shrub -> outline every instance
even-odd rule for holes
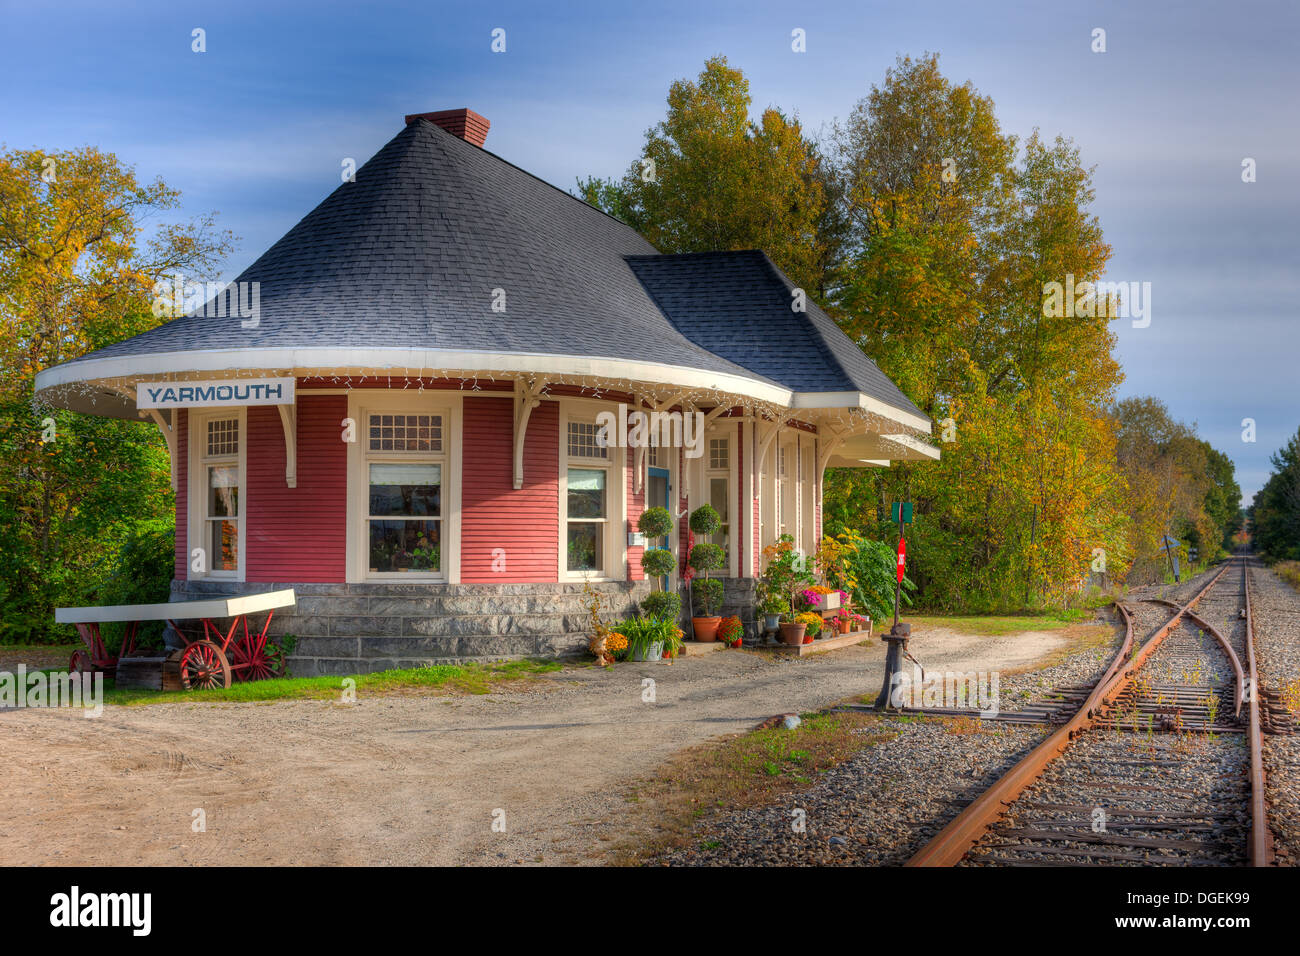
[[[675,592],[663,591],[651,592],[641,602],[641,606],[645,613],[654,618],[676,622],[680,616],[682,599],[681,595]]]
[[[644,573],[649,577],[658,578],[671,574],[675,567],[676,561],[673,555],[667,548],[652,548],[645,551],[641,557],[641,566]]]
[[[173,522],[169,519],[156,519],[140,523],[129,533],[118,554],[116,565],[98,585],[87,590],[83,601],[88,605],[108,605],[166,603],[169,599],[175,559]],[[136,638],[137,648],[161,648],[164,622],[151,621],[142,623]],[[118,653],[126,625],[115,623],[106,623],[101,626],[101,633],[110,652]]]
[[[727,645],[732,645],[740,641],[744,634],[744,625],[738,616],[731,616],[726,618],[721,622],[718,633],[719,638]]]
[[[702,542],[696,544],[691,550],[687,563],[693,569],[703,574],[722,566],[726,560],[726,554],[721,546],[708,542]]]
[[[724,589],[722,582],[718,580],[705,578],[693,580],[692,585],[693,600],[698,604],[701,617],[713,617],[720,608],[723,599]]]
[[[655,539],[663,537],[672,532],[674,522],[668,510],[663,507],[652,507],[643,512],[638,520],[637,529],[649,539]]]
[[[689,519],[689,526],[691,531],[700,536],[710,536],[718,531],[721,526],[721,519],[717,511],[710,505],[706,504],[692,512]]]

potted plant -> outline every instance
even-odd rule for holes
[[[805,631],[802,643],[811,643],[820,633],[826,624],[820,614],[810,611],[806,611],[795,616],[795,622],[804,626]]]
[[[675,635],[676,627],[674,622],[640,616],[621,623],[620,630],[626,639],[629,659],[638,662],[654,662],[661,660],[666,645],[672,644]]]
[[[719,627],[718,634],[719,639],[728,647],[737,647],[741,645],[744,634],[744,625],[738,616],[733,615],[723,619]]]
[[[780,593],[761,593],[757,609],[763,618],[764,630],[768,632],[776,632],[779,628],[781,612],[788,610],[787,601]]]
[[[782,642],[788,645],[798,645],[803,643],[806,629],[806,622],[800,622],[792,612],[786,612],[781,615],[779,627]]]
[[[722,582],[710,577],[710,572],[726,563],[726,553],[719,545],[704,541],[692,545],[687,560],[689,568],[705,577],[694,577],[691,590],[692,602],[692,625],[696,641],[706,642],[714,640],[722,618],[718,614],[722,605],[724,590]],[[705,537],[715,534],[721,526],[721,520],[716,510],[711,506],[706,504],[692,512],[689,519],[689,528],[695,536]],[[696,617],[696,610],[703,612]]]

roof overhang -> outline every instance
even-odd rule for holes
[[[133,419],[139,415],[130,396],[137,382],[196,378],[244,378],[269,374],[303,377],[397,375],[413,378],[457,378],[524,375],[598,381],[606,387],[623,382],[629,389],[658,386],[708,395],[718,400],[760,405],[770,409],[868,413],[871,417],[900,426],[902,430],[930,434],[931,421],[858,392],[812,393],[794,391],[769,381],[730,373],[624,359],[545,353],[432,350],[422,349],[268,348],[179,351],[93,358],[43,369],[36,377],[36,398],[39,403],[100,416]]]
[[[934,461],[940,458],[941,450],[909,434],[882,434],[874,433],[847,436],[828,462],[830,467],[887,467],[894,461]]]

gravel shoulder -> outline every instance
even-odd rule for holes
[[[627,817],[614,794],[630,780],[648,773],[680,749],[729,733],[742,733],[776,712],[816,710],[847,698],[876,694],[883,675],[883,647],[876,642],[798,660],[774,660],[754,652],[728,651],[666,665],[619,664],[613,671],[575,667],[543,678],[523,690],[472,697],[362,697],[356,705],[306,700],[235,705],[177,704],[107,708],[97,720],[66,711],[14,710],[0,713],[0,755],[8,772],[0,778],[0,860],[5,865],[56,864],[81,865],[487,864],[603,862],[610,842],[627,833]],[[969,671],[1026,668],[1069,644],[1060,632],[1003,637],[979,637],[935,630],[915,634],[911,650],[929,668]],[[494,811],[504,811],[505,832],[493,831]],[[654,702],[643,700],[645,678],[654,680]],[[196,810],[202,810],[207,830],[195,833]]]

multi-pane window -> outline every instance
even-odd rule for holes
[[[777,484],[778,534],[789,534],[796,537],[797,544],[796,512],[795,471],[794,458],[796,453],[794,446],[778,446]]]
[[[730,469],[729,438],[709,438],[708,447],[708,465],[706,475],[706,484],[709,504],[717,511],[721,520],[719,531],[712,536],[712,542],[720,546],[730,556]]]
[[[202,472],[205,487],[202,513],[204,546],[207,551],[210,570],[214,572],[236,572],[239,566],[240,480],[239,454],[240,450],[239,418],[207,419]]]
[[[608,459],[608,448],[598,442],[600,428],[597,424],[588,422],[568,422],[568,453],[569,457]]]
[[[604,541],[609,512],[608,487],[608,471],[604,469],[569,467],[567,471],[567,571],[598,571],[604,568]]]
[[[442,417],[438,415],[420,414],[371,414],[369,418],[369,451],[442,452]]]
[[[366,532],[369,572],[379,574],[403,573],[433,575],[443,572],[442,537],[444,463],[440,458],[443,451],[443,416],[431,414],[400,414],[378,413],[368,415]]]

